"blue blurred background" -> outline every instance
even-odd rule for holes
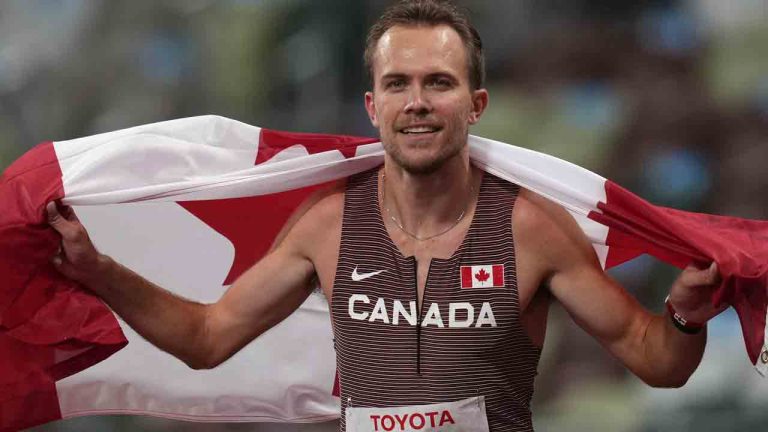
[[[689,210],[768,220],[768,3],[763,0],[672,0],[615,2],[604,0],[468,0],[457,2],[468,9],[486,45],[491,107],[471,133],[551,153],[607,176],[653,202]],[[170,0],[138,1],[74,0],[5,0],[0,3],[0,171],[39,141],[68,139],[135,125],[193,115],[218,114],[271,129],[375,136],[361,104],[368,83],[361,61],[365,31],[389,2],[378,0]],[[757,375],[748,361],[735,314],[728,310],[709,325],[710,341],[701,367],[682,390],[653,390],[640,383],[555,306],[552,311],[533,409],[537,430],[600,431],[732,431],[765,430],[768,423],[768,384]],[[332,431],[336,425],[294,426],[192,424],[137,417],[106,417],[68,420],[41,427],[35,431],[113,430],[121,431]],[[611,272],[650,309],[661,312],[666,290],[678,271],[642,257]]]

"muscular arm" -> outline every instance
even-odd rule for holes
[[[136,331],[159,348],[177,357],[195,369],[212,368],[224,361],[256,337],[284,319],[300,306],[310,293],[315,272],[310,249],[322,243],[328,235],[328,212],[321,206],[310,205],[298,211],[278,238],[279,242],[264,258],[241,276],[216,303],[208,305],[188,300],[173,294],[150,282],[106,256],[98,253],[88,238],[87,232],[70,209],[61,216],[54,206],[49,206],[50,223],[62,236],[62,253],[54,259],[55,266],[66,276],[80,282],[99,296]],[[323,191],[311,200],[313,205],[334,191]]]
[[[535,269],[542,274],[551,292],[562,304],[577,324],[593,336],[636,375],[650,385],[660,387],[678,387],[684,384],[700,363],[706,342],[706,330],[696,335],[688,335],[676,329],[667,315],[655,315],[647,311],[619,285],[607,276],[601,268],[591,244],[571,216],[562,208],[526,190],[516,206],[513,219],[516,229],[516,241]],[[708,298],[707,292],[717,277],[711,271],[689,268],[684,271],[673,286],[672,293],[699,290],[705,304]],[[720,311],[707,311],[705,321]]]
[[[178,296],[152,283],[106,256],[100,255],[91,275],[81,281],[99,296],[140,335],[159,348],[177,357],[194,369],[214,368],[262,333],[281,321],[301,305],[311,291],[310,284],[314,273],[312,263],[291,246],[291,242],[285,242],[241,276],[218,302],[209,305],[195,302]]]

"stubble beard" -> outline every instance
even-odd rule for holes
[[[382,138],[382,143],[385,151],[397,165],[409,174],[416,176],[426,176],[434,173],[444,166],[446,162],[458,155],[467,144],[468,136],[468,129],[462,131],[457,131],[451,134],[451,138],[445,143],[435,157],[427,160],[411,160],[406,157],[401,150],[401,147],[395,144],[390,140]]]

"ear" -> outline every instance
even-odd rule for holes
[[[489,102],[489,95],[487,89],[480,89],[472,91],[472,109],[470,113],[468,121],[471,126],[477,123],[487,107]]]
[[[375,104],[374,100],[374,96],[373,92],[369,91],[365,93],[365,107],[372,125],[376,128],[380,127],[379,126]]]

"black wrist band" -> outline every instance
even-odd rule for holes
[[[666,304],[668,313],[672,322],[677,329],[686,334],[692,335],[700,333],[704,327],[704,324],[694,323],[689,321],[684,318],[676,312],[668,298],[667,297]]]

